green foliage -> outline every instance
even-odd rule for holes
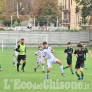
[[[8,26],[12,25],[11,24],[11,22],[6,20],[3,20],[3,25]]]
[[[78,13],[80,9],[77,5],[76,8],[76,13]]]

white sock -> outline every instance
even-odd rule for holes
[[[15,57],[13,62],[17,61],[16,60],[16,59]]]
[[[62,73],[64,73],[63,66],[60,66],[61,72]]]
[[[15,66],[17,66],[17,60],[15,63]]]
[[[37,69],[39,66],[38,64],[35,68]]]
[[[47,73],[47,79],[49,79],[49,73]]]
[[[44,71],[44,66],[42,66],[42,70]]]

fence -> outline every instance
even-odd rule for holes
[[[90,46],[91,44],[92,46],[92,32],[87,31],[73,32],[40,32],[42,31],[38,32],[16,32],[18,31],[14,32],[2,32],[4,31],[0,32],[0,46],[2,46],[2,40],[9,39],[13,40],[11,42],[11,44],[14,43],[14,38],[16,42],[16,39],[20,40],[18,39],[24,38],[25,40],[26,45],[29,47],[36,46],[40,43],[40,44],[44,41],[46,40],[46,42],[47,40],[49,45],[57,47],[58,46],[65,46],[67,42],[71,42],[74,47],[77,43],[85,43]]]

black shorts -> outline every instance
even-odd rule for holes
[[[84,61],[78,61],[77,63],[76,61],[75,69],[84,68]]]
[[[72,64],[72,58],[67,58],[67,64],[70,65]]]
[[[18,62],[20,62],[22,60],[26,60],[26,56],[24,55],[18,55]]]

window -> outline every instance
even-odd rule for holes
[[[72,0],[71,1],[71,6],[72,4]]]

